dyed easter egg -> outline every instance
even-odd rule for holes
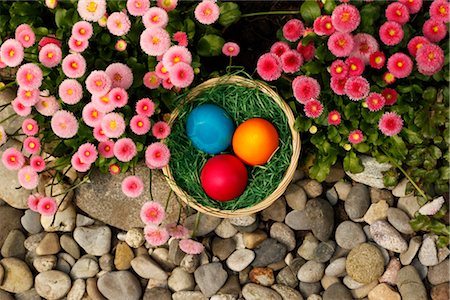
[[[234,134],[232,141],[233,148],[235,155],[245,163],[252,166],[261,165],[265,164],[272,156],[279,146],[279,137],[276,128],[267,120],[260,118],[252,118],[239,125]]]
[[[213,157],[208,160],[201,171],[200,178],[201,184],[204,190],[209,197],[217,201],[225,202],[239,197],[244,191],[247,184],[248,176],[246,168],[240,160],[234,156],[229,154],[221,154]]]
[[[216,154],[225,150],[230,146],[235,127],[234,123],[226,111],[222,108],[213,104],[203,104],[192,110],[187,118],[186,127],[187,134],[195,147],[209,154]]]

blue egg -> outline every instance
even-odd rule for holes
[[[217,154],[227,149],[231,144],[232,138],[235,128],[234,122],[223,108],[213,104],[203,104],[192,110],[187,119],[186,128],[187,134],[195,147],[209,154]]]

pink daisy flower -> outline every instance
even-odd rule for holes
[[[218,5],[212,0],[203,0],[202,2],[198,4],[194,11],[194,15],[198,22],[202,24],[209,25],[217,21],[219,17],[220,13],[220,10]]]
[[[174,41],[178,43],[179,46],[187,47],[188,45],[188,37],[186,33],[181,31],[177,31],[179,32],[174,33],[173,38]]]
[[[310,118],[317,118],[322,114],[323,110],[323,106],[320,101],[319,101],[315,99],[309,99],[304,105],[304,111],[306,116]]]
[[[105,13],[97,22],[99,26],[105,28],[107,25],[108,13]]]
[[[19,98],[22,104],[26,106],[32,106],[36,104],[38,102],[39,98],[39,93],[40,93],[39,89],[34,89],[30,90],[20,87],[19,87],[17,91],[17,98]]]
[[[388,21],[398,22],[401,26],[402,25],[406,24],[409,20],[410,17],[408,8],[403,4],[399,2],[396,2],[389,4],[385,11],[385,15]]]
[[[41,156],[32,156],[30,160],[30,165],[33,169],[33,170],[37,172],[41,172],[45,170],[46,166],[46,164],[44,160]]]
[[[331,76],[337,79],[342,79],[347,77],[348,69],[348,68],[347,64],[343,61],[338,59],[338,60],[333,61],[333,62],[330,67],[330,72]]]
[[[169,70],[169,76],[171,83],[175,86],[179,88],[185,88],[187,87],[193,82],[194,78],[194,72],[192,68],[189,64],[183,62],[179,62],[172,66]]]
[[[143,51],[147,54],[151,56],[157,56],[162,55],[169,49],[171,41],[170,42],[170,37],[167,31],[161,28],[156,27],[154,28],[148,28],[141,33],[140,40],[140,45]]]
[[[308,61],[314,58],[315,52],[315,47],[313,42],[308,43],[306,46],[302,44],[302,41],[300,41],[297,46],[297,51],[301,54],[302,54],[304,61]]]
[[[162,58],[162,63],[170,72],[170,70],[174,65],[178,63],[183,62],[187,64],[191,64],[192,60],[192,56],[188,49],[186,47],[176,46],[172,46],[165,52]]]
[[[158,139],[163,139],[170,135],[171,130],[170,126],[165,122],[163,121],[159,121],[154,124],[152,128],[152,134]]]
[[[285,42],[275,42],[271,47],[270,52],[278,56],[279,57],[287,51],[291,50],[290,49],[289,45]]]
[[[190,231],[184,226],[179,224],[173,223],[169,223],[171,224],[167,224],[166,227],[165,227],[171,237],[178,239],[183,239],[188,237],[190,233]]]
[[[121,39],[117,41],[115,45],[115,49],[120,52],[122,52],[126,50],[127,46],[128,45],[126,41],[122,39]]]
[[[39,193],[30,195],[29,196],[27,200],[28,207],[33,211],[37,212],[38,211],[38,207],[39,201],[44,197],[40,194]]]
[[[3,152],[2,157],[2,162],[5,167],[9,170],[18,170],[22,168],[25,162],[25,159],[21,152],[14,148],[8,148]]]
[[[165,211],[163,206],[159,203],[154,201],[149,201],[151,202],[146,202],[142,207],[140,213],[140,217],[142,221],[146,224],[158,225],[161,224],[165,217]]]
[[[106,72],[102,71],[94,70],[96,71],[92,71],[86,79],[85,82],[87,90],[93,95],[104,95],[110,91],[112,84],[112,82],[110,78]]]
[[[272,81],[278,79],[281,75],[282,71],[281,62],[280,58],[276,55],[272,53],[266,53],[261,56],[258,60],[257,65],[257,72],[261,78],[267,81]]]
[[[370,66],[375,69],[381,69],[384,65],[386,61],[386,58],[383,52],[379,51],[377,51],[370,55]]]
[[[324,29],[322,23],[322,21],[325,16],[320,16],[316,18],[313,23],[313,29],[314,33],[320,36],[324,36],[325,34]],[[334,30],[334,27],[333,28]]]
[[[392,46],[399,44],[402,40],[404,36],[404,32],[400,24],[396,23],[398,22],[386,21],[379,29],[379,35],[381,40],[385,45]]]
[[[432,19],[446,23],[448,23],[450,18],[449,12],[450,10],[450,6],[448,1],[446,0],[434,0],[431,4],[429,10],[431,20]]]
[[[96,140],[100,142],[106,141],[108,140],[108,136],[106,136],[105,132],[102,128],[101,124],[97,125],[93,128],[93,135]]]
[[[128,94],[125,89],[118,87],[117,87],[110,90],[109,95],[110,100],[114,103],[115,107],[121,108],[125,106],[128,102]]]
[[[90,169],[91,165],[91,164],[86,162],[82,160],[78,152],[74,154],[73,155],[71,159],[71,164],[74,169],[78,172],[79,172],[83,173],[88,171]]]
[[[426,75],[431,75],[440,71],[444,65],[444,53],[442,49],[438,46],[434,44],[430,43],[431,44],[425,44],[424,46],[417,50],[416,59],[419,71],[420,72]]]
[[[127,176],[122,182],[121,186],[122,190],[122,191],[126,196],[131,198],[135,198],[139,197],[142,193],[144,189],[144,185],[141,179],[137,176]]]
[[[3,126],[0,126],[0,146],[4,145],[6,143],[7,139],[7,135]]]
[[[10,67],[14,67],[18,66],[22,63],[24,56],[24,51],[23,47],[20,43],[20,42],[14,39],[9,39],[5,41],[4,41],[0,48],[0,57],[3,63]]]
[[[32,46],[35,43],[36,39],[35,35],[31,27],[27,24],[21,24],[16,28],[15,35],[15,39],[21,43],[21,44],[24,48],[28,48]]]
[[[167,90],[171,90],[174,86],[172,83],[170,78],[168,78],[162,81],[162,87]]]
[[[83,56],[77,53],[78,54],[70,54],[65,57],[62,62],[62,69],[65,75],[70,78],[78,78],[82,77],[85,73],[86,69],[86,62]]]
[[[12,106],[15,113],[20,116],[24,117],[30,115],[32,110],[31,106],[26,106],[22,99],[20,98],[15,98],[11,103]]]
[[[195,255],[199,254],[203,252],[204,248],[203,244],[202,244],[191,239],[182,239],[181,241],[180,239],[179,245],[180,249],[187,254],[191,255]]]
[[[39,127],[37,123],[34,119],[25,119],[22,123],[22,131],[28,136],[33,136],[37,134],[39,130]]]
[[[331,18],[330,16],[327,15],[323,16],[317,17],[313,24],[313,28],[315,33],[318,35],[326,35],[328,36],[332,34],[336,31],[332,23]]]
[[[150,121],[147,116],[141,115],[135,115],[130,121],[130,127],[133,132],[134,133],[138,135],[143,135],[148,133],[150,129],[151,125]]]
[[[392,105],[396,103],[398,94],[397,93],[394,89],[389,88],[385,88],[382,92],[381,94],[385,99],[385,105]]]
[[[118,160],[123,162],[127,162],[131,160],[136,156],[137,152],[136,146],[134,142],[129,138],[122,138],[118,140],[117,140],[114,145],[113,150],[115,156]]]
[[[61,62],[62,58],[62,53],[61,48],[54,44],[50,43],[42,47],[40,51],[39,52],[39,60],[44,66],[48,68],[52,68],[56,66]]]
[[[0,54],[0,69],[6,68],[7,66],[1,59],[1,52]]]
[[[71,105],[78,103],[82,98],[83,96],[83,89],[80,83],[74,79],[65,79],[60,85],[58,89],[59,95],[59,96],[64,103]]]
[[[107,158],[112,158],[114,155],[113,149],[114,147],[114,142],[111,140],[106,140],[108,141],[101,142],[99,143],[98,148],[98,152],[100,156]]]
[[[401,117],[397,114],[394,112],[387,112],[380,118],[379,122],[378,127],[383,134],[387,136],[392,136],[398,134],[401,130],[403,126],[403,121]]]
[[[348,57],[345,62],[348,66],[348,74],[350,77],[354,76],[358,76],[363,74],[365,67],[364,63],[360,58],[354,57]]]
[[[336,30],[342,32],[351,32],[355,30],[359,26],[360,22],[360,15],[358,10],[355,6],[347,4],[341,4],[336,7],[333,11],[331,17],[332,23]]]
[[[396,78],[405,78],[409,76],[411,74],[413,66],[413,63],[410,57],[403,53],[398,52],[398,53],[393,54],[388,60],[387,65],[388,71],[393,74]]]
[[[116,175],[120,174],[121,170],[121,168],[116,164],[111,164],[109,167],[109,171],[111,175]]]
[[[386,72],[382,77],[384,81],[388,84],[392,84],[393,83],[396,81],[396,77],[391,73],[390,72]]]
[[[51,197],[44,197],[40,199],[37,208],[37,210],[41,215],[46,216],[51,216],[55,214],[58,209],[58,207],[56,201]]]
[[[170,236],[165,228],[157,227],[154,225],[146,225],[144,229],[144,233],[146,241],[151,245],[156,247],[165,244],[168,240]]]
[[[155,28],[153,27],[165,28],[167,25],[169,18],[167,13],[164,9],[157,7],[151,7],[145,14],[142,18],[143,23],[146,29],[147,28]]]
[[[359,58],[363,61],[365,65],[369,64],[370,58],[371,55],[377,51],[378,51],[379,47],[377,40],[371,35],[366,33],[359,33],[354,36],[353,35],[354,44],[354,48],[350,55],[351,56]]]
[[[293,80],[292,87],[294,96],[300,103],[305,104],[309,100],[314,98],[315,99],[319,97],[320,91],[320,86],[317,80],[311,77],[303,76],[298,76]]]
[[[77,53],[80,53],[84,51],[88,48],[89,44],[88,40],[79,40],[72,36],[71,36],[68,43],[70,50]]]
[[[122,36],[128,33],[131,27],[131,23],[128,17],[125,13],[121,12],[114,12],[108,17],[107,22],[107,27],[110,33],[116,36]]]
[[[415,57],[417,53],[417,50],[421,48],[424,44],[427,44],[431,42],[426,38],[423,36],[415,36],[417,37],[413,37],[408,43],[407,47],[409,52],[411,56]]]
[[[397,1],[405,5],[408,9],[410,14],[414,14],[418,12],[421,9],[423,0],[399,0]]]
[[[358,144],[362,142],[364,137],[361,130],[354,130],[349,133],[348,140],[351,144]]]
[[[346,94],[351,100],[356,101],[366,98],[368,96],[370,88],[370,84],[369,83],[364,77],[360,76],[357,76],[353,77],[349,77],[345,84],[344,90]]]
[[[169,78],[169,73],[167,68],[163,65],[162,61],[158,62],[155,68],[155,72],[156,74],[159,78],[164,80]]]
[[[284,25],[282,29],[283,35],[288,41],[293,42],[297,41],[303,34],[304,30],[304,26],[302,22],[300,20],[296,19],[291,19]]]
[[[30,154],[34,154],[38,153],[41,149],[41,144],[39,139],[35,137],[31,136],[28,137],[23,140],[23,146],[25,151]]]
[[[39,182],[39,176],[36,171],[35,171],[29,166],[25,166],[18,171],[18,180],[20,185],[24,188],[30,190],[36,188]]]
[[[93,144],[89,143],[85,143],[79,146],[77,153],[82,161],[88,164],[93,164],[98,157],[98,154],[96,148]]]
[[[352,51],[354,47],[354,43],[353,38],[350,33],[338,32],[333,33],[328,40],[327,44],[328,48],[331,52],[331,53],[337,57],[342,57],[349,56]]]
[[[41,69],[36,65],[32,63],[28,63],[23,65],[18,69],[16,76],[16,79],[19,86],[30,90],[35,89],[39,89],[42,83],[43,78],[43,74]]]
[[[173,10],[177,7],[178,1],[179,0],[157,0],[157,6],[164,9],[167,12],[169,12]]]
[[[339,112],[335,110],[329,113],[327,118],[329,125],[332,125],[336,126],[340,124],[341,122],[341,116]]]
[[[230,57],[234,57],[238,55],[240,51],[240,48],[238,44],[233,42],[226,42],[222,48],[222,53],[227,56]]]
[[[105,135],[110,138],[117,138],[121,136],[125,131],[125,122],[123,118],[120,114],[116,113],[107,113],[103,118],[101,122],[101,127],[103,130]]]
[[[434,42],[439,42],[444,39],[447,35],[447,26],[442,22],[435,19],[428,19],[430,20],[426,20],[423,26],[422,30],[424,35],[429,41]]]
[[[381,94],[372,92],[373,93],[370,93],[366,99],[366,103],[368,107],[369,110],[373,112],[381,110],[384,107],[385,103],[385,99]]]
[[[286,52],[280,57],[282,68],[282,70],[287,73],[294,73],[298,71],[303,64],[303,58],[301,54],[294,50],[290,50]]]
[[[106,0],[78,0],[77,10],[81,18],[86,21],[97,22],[106,12]]]
[[[144,75],[143,82],[146,87],[150,89],[154,89],[158,88],[161,84],[161,80],[162,81],[160,77],[158,77],[157,73],[154,71],[150,71],[152,72],[148,72]]]
[[[84,21],[79,21],[74,24],[72,28],[72,36],[77,40],[82,41],[86,41],[90,39],[92,37],[93,33],[93,28],[91,24],[91,23]]]
[[[150,7],[150,1],[148,0],[128,0],[126,6],[129,14],[133,16],[143,16]]]
[[[44,37],[39,41],[38,46],[38,50],[40,51],[42,47],[43,47],[48,44],[54,44],[59,47],[61,48],[62,44],[58,39],[56,39],[54,35],[51,35]]]
[[[111,112],[115,109],[115,103],[110,99],[109,94],[109,93],[106,94],[102,96],[96,95],[91,96],[91,101],[96,109],[105,114]]]
[[[116,87],[120,87],[126,90],[131,87],[132,83],[133,83],[133,75],[132,71],[127,65],[120,63],[112,63],[114,64],[111,64],[106,68],[105,73],[110,77],[112,84],[112,88]]]
[[[95,126],[99,125],[104,115],[104,113],[100,112],[95,106],[92,102],[91,102],[84,106],[84,107],[82,111],[82,117],[85,124],[91,127],[95,127]]]
[[[145,152],[145,156],[146,164],[150,169],[161,169],[167,165],[170,159],[170,151],[168,147],[164,144],[157,142],[156,142],[147,147],[147,148]]]
[[[142,98],[144,99],[140,99],[136,104],[136,113],[143,116],[150,117],[154,114],[155,110],[155,105],[153,101],[148,98]]]
[[[68,111],[60,110],[55,113],[52,117],[51,122],[51,127],[53,131],[58,137],[67,139],[75,136],[78,131],[78,122],[76,118],[72,113]]]

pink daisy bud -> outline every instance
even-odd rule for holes
[[[106,12],[106,0],[78,0],[77,10],[81,18],[86,21],[97,22]]]
[[[390,84],[394,83],[396,81],[396,77],[391,73],[389,72],[385,72],[387,73],[384,73],[382,77],[385,82],[385,83]]]
[[[180,239],[179,245],[180,249],[187,254],[192,255],[196,255],[202,253],[204,249],[204,247],[202,244],[191,239],[182,239],[181,241]]]
[[[181,31],[177,31],[173,36],[173,40],[178,43],[179,46],[187,47],[188,45],[188,37],[186,33]]]
[[[96,148],[93,144],[89,143],[85,143],[85,144],[80,145],[77,152],[79,156],[82,161],[88,164],[90,164],[94,163],[98,156],[98,154]]]
[[[61,48],[56,45],[52,43],[51,43],[42,47],[40,51],[39,52],[39,60],[44,66],[48,68],[52,68],[56,66],[61,62],[62,58],[62,53]]]
[[[198,22],[202,24],[209,25],[217,21],[219,17],[220,13],[220,10],[218,5],[212,0],[203,0],[202,2],[198,4],[194,11],[194,15]]]
[[[145,152],[145,156],[146,164],[150,169],[161,169],[167,165],[170,159],[170,151],[168,147],[164,144],[157,142],[156,142],[147,147],[147,148]]]
[[[126,6],[129,14],[133,16],[143,16],[150,7],[150,1],[148,0],[128,0]]]
[[[156,247],[165,244],[168,240],[170,236],[165,228],[156,227],[155,225],[146,225],[144,229],[144,233],[146,241],[151,245]]]
[[[31,110],[32,110],[31,106],[28,106],[24,104],[22,99],[18,98],[15,98],[11,103],[12,106],[15,113],[20,116],[25,117],[31,114]]]
[[[174,10],[177,6],[178,0],[157,0],[157,6],[164,9],[167,12]]]
[[[59,95],[59,96],[64,103],[71,105],[77,104],[82,98],[83,96],[83,89],[80,83],[74,79],[65,79],[60,85],[58,89]]]
[[[162,84],[163,88],[167,90],[171,90],[174,86],[172,83],[170,78],[168,78],[164,80],[163,79]]]
[[[79,21],[74,24],[72,28],[72,36],[77,40],[82,41],[86,41],[90,39],[92,37],[93,33],[93,28],[91,24],[91,23],[84,21]]]
[[[30,165],[34,171],[39,172],[41,172],[45,170],[46,166],[46,164],[44,160],[41,156],[32,156],[30,160]]]
[[[354,76],[358,76],[363,74],[365,67],[364,62],[360,59],[356,57],[348,57],[345,62],[348,66],[348,74],[350,77]]]
[[[348,69],[348,68],[347,64],[343,61],[338,59],[338,60],[333,61],[333,62],[330,67],[330,72],[331,76],[337,79],[342,79],[347,77]]]
[[[121,170],[121,168],[116,164],[111,164],[109,167],[109,171],[111,175],[116,175],[120,174]]]
[[[30,90],[33,89],[39,89],[42,83],[43,78],[43,74],[41,69],[36,65],[32,63],[29,63],[22,65],[18,70],[16,75],[16,79],[20,87],[22,87]]]
[[[146,29],[147,28],[156,28],[154,27],[164,28],[166,27],[169,19],[167,12],[163,9],[158,7],[151,7],[145,14],[142,18],[143,23]]]
[[[405,78],[409,76],[411,74],[413,66],[413,63],[410,57],[403,53],[398,52],[398,53],[393,54],[388,60],[387,65],[388,71],[393,74],[396,78]]]
[[[181,88],[185,88],[187,87],[193,82],[194,78],[194,72],[192,68],[189,64],[183,62],[179,62],[172,66],[169,70],[169,74],[170,82],[176,87]]]
[[[148,72],[144,75],[143,82],[146,87],[150,89],[154,89],[158,88],[161,84],[161,77],[160,79],[155,71],[150,71],[152,72]]]
[[[127,47],[127,42],[125,40],[121,39],[117,41],[115,45],[115,49],[120,52],[125,51]]]
[[[330,84],[330,86],[333,91],[336,95],[345,95],[345,86],[347,79],[348,78],[345,78],[339,79],[335,77],[331,77]]]
[[[417,37],[413,37],[408,43],[407,47],[409,52],[411,56],[415,57],[417,53],[417,50],[421,48],[424,44],[427,44],[431,42],[426,38],[423,36],[415,36]]]
[[[327,44],[328,48],[331,52],[331,53],[337,57],[342,57],[349,56],[352,51],[354,47],[354,41],[352,36],[348,33],[338,32],[333,33],[328,40]]]
[[[416,60],[419,71],[420,72],[425,75],[432,75],[440,71],[444,65],[445,58],[444,55],[444,51],[438,46],[434,44],[430,43],[431,44],[425,44],[424,46],[417,50],[416,56]]]
[[[114,149],[114,142],[111,140],[106,140],[108,141],[100,142],[98,146],[98,151],[99,155],[105,158],[110,158],[114,156],[113,147]]]
[[[61,48],[62,44],[58,39],[56,39],[54,35],[50,35],[45,37],[44,37],[39,41],[38,48],[38,49],[40,52],[41,48],[48,44],[54,44],[59,47]]]
[[[304,26],[302,22],[300,20],[296,19],[291,19],[284,25],[282,30],[283,34],[283,35],[288,41],[293,42],[297,41],[303,34],[304,30]]]
[[[144,185],[141,179],[137,176],[128,176],[123,180],[121,185],[122,189],[122,191],[127,197],[134,198],[139,197],[142,193],[144,189]]]
[[[187,228],[182,225],[180,225],[175,223],[171,223],[166,225],[166,229],[171,237],[178,239],[184,239],[189,237],[190,232]]]
[[[97,71],[92,71],[86,79],[85,82],[87,90],[93,95],[104,95],[108,93],[111,88],[112,84],[112,82],[110,78],[107,74],[107,72],[95,70]]]
[[[95,126],[99,125],[104,115],[104,113],[100,112],[95,106],[92,102],[84,106],[84,107],[82,111],[82,117],[85,124],[91,127],[95,127]]]
[[[18,66],[22,63],[24,56],[24,50],[22,45],[17,40],[13,39],[9,39],[5,41],[4,41],[0,48],[0,57],[3,63],[10,67],[14,67]]]
[[[304,111],[306,116],[310,118],[317,118],[322,114],[323,110],[323,106],[320,101],[319,101],[315,99],[309,99],[304,105]]]
[[[24,149],[27,153],[31,154],[35,154],[39,152],[41,149],[41,144],[38,138],[29,136],[31,137],[29,137],[25,138],[23,142]]]
[[[36,171],[34,171],[32,167],[29,166],[25,166],[18,171],[18,180],[20,185],[24,188],[30,190],[36,188],[39,182],[39,176]]]
[[[110,100],[114,103],[115,107],[121,108],[125,106],[128,102],[128,94],[125,89],[118,87],[117,87],[110,90],[109,95]]]
[[[105,73],[110,77],[112,84],[112,88],[116,87],[120,87],[126,90],[131,87],[132,83],[133,83],[133,75],[132,71],[127,65],[120,63],[112,63],[114,64],[111,64],[106,68]]]
[[[150,117],[154,114],[155,110],[155,105],[153,101],[148,98],[142,98],[144,99],[140,99],[136,104],[136,113],[143,116]]]
[[[403,126],[403,121],[401,117],[399,115],[394,112],[387,112],[380,118],[379,122],[378,127],[383,134],[387,136],[392,136],[398,134],[401,130]]]
[[[351,56],[359,58],[363,61],[365,65],[369,64],[370,58],[371,55],[377,51],[378,51],[379,47],[377,40],[371,35],[370,34],[362,33],[358,33],[353,37],[354,43],[354,48],[350,55]]]
[[[2,157],[2,162],[5,167],[9,170],[17,170],[21,169],[25,162],[25,159],[21,152],[14,148],[8,148],[3,152]]]
[[[121,136],[124,132],[125,130],[125,122],[123,118],[120,114],[116,113],[107,113],[103,118],[101,122],[101,127],[103,130],[105,135],[110,138],[117,138]]]
[[[286,73],[294,73],[298,71],[303,64],[303,59],[302,55],[295,50],[289,50],[284,53],[280,58],[282,67],[282,70]]]
[[[409,20],[410,17],[408,8],[403,4],[399,2],[395,2],[390,4],[389,4],[387,8],[386,7],[385,15],[388,21],[398,22],[401,26],[402,25],[406,24]]]
[[[320,86],[317,80],[311,77],[303,76],[298,76],[293,80],[292,85],[293,92],[294,96],[300,103],[305,104],[308,100],[313,99],[318,99],[320,92]]]
[[[164,80],[169,78],[169,74],[168,69],[164,66],[162,61],[159,61],[155,68],[155,72],[156,74],[159,78]]]
[[[186,47],[176,46],[172,46],[165,52],[162,58],[162,63],[170,72],[170,70],[174,65],[178,63],[183,62],[187,64],[191,64],[192,60],[192,56],[188,49]]]
[[[34,119],[25,119],[22,123],[22,131],[28,136],[33,136],[37,134],[39,130],[39,127],[37,123]]]
[[[339,112],[334,110],[329,113],[327,118],[329,125],[333,125],[336,126],[340,124],[341,122],[341,116]]]
[[[347,4],[341,4],[336,7],[333,11],[331,17],[333,25],[337,31],[344,32],[348,33],[353,31],[359,26],[360,22],[360,15],[358,10],[355,6]]]
[[[272,81],[278,79],[281,75],[282,72],[281,61],[279,57],[272,53],[266,53],[261,56],[258,60],[257,65],[257,72],[261,78],[267,81]]]
[[[289,45],[285,42],[275,42],[271,47],[270,52],[278,56],[279,57],[287,51],[291,49],[290,48]]]
[[[147,54],[151,56],[157,56],[162,55],[169,49],[171,41],[170,42],[170,37],[167,31],[161,28],[148,28],[141,33],[140,40],[140,45],[143,51]]]
[[[56,0],[45,0],[45,5],[50,9],[55,9],[57,7],[58,1]]]
[[[386,59],[384,53],[380,51],[377,51],[370,55],[370,66],[375,69],[381,69],[384,65],[386,61]]]
[[[80,53],[85,51],[88,48],[89,44],[88,40],[79,40],[72,36],[71,36],[68,43],[69,47],[72,52]]]
[[[0,126],[0,146],[4,145],[6,143],[7,139],[7,135],[3,126]]]
[[[68,111],[60,110],[53,115],[51,121],[51,127],[53,131],[58,137],[66,139],[74,137],[78,131],[78,122],[76,118],[72,113]]]
[[[107,27],[110,33],[116,36],[122,36],[127,34],[131,28],[131,23],[128,17],[125,13],[121,12],[114,12],[108,17],[107,22]]]
[[[134,142],[129,138],[123,138],[118,140],[117,140],[114,145],[113,150],[115,156],[119,161],[126,162],[130,161],[136,156],[137,152],[136,146]]]
[[[418,12],[421,9],[423,0],[400,0],[397,2],[399,2],[405,5],[408,9],[410,14],[414,14]]]
[[[390,21],[386,21],[379,29],[379,35],[381,40],[385,45],[392,46],[399,44],[402,40],[404,36],[404,32],[400,24]]]
[[[447,26],[442,22],[435,19],[430,19],[424,22],[422,30],[424,35],[429,41],[437,43],[444,39],[447,35]]]
[[[431,20],[432,19],[446,23],[448,23],[450,19],[449,10],[450,12],[450,6],[448,1],[446,0],[434,0],[431,4],[429,10]]]
[[[150,129],[151,125],[150,121],[147,116],[141,115],[135,115],[130,121],[130,127],[133,132],[134,133],[138,135],[144,135],[148,133]]]
[[[150,224],[157,225],[161,224],[165,217],[165,211],[163,206],[159,203],[154,201],[149,201],[151,202],[146,202],[142,207],[140,213],[140,217],[142,221],[146,224]]]
[[[33,89],[29,90],[21,87],[19,87],[17,91],[17,97],[21,102],[24,105],[29,107],[35,105],[39,100],[39,93],[40,93],[39,89]]]
[[[27,202],[28,207],[33,211],[37,212],[38,210],[38,205],[40,201],[44,196],[40,195],[42,194],[36,193],[38,194],[33,194],[28,197]]]
[[[90,169],[91,165],[91,164],[86,162],[82,160],[78,152],[74,154],[73,155],[71,159],[71,164],[74,169],[79,172],[86,172]]]
[[[51,216],[55,214],[58,209],[57,203],[56,202],[53,198],[49,197],[44,197],[40,199],[38,205],[37,210],[41,215],[46,216]]]
[[[360,76],[354,76],[356,77],[351,77],[346,81],[345,85],[344,90],[346,94],[351,100],[356,101],[366,98],[369,94],[370,86],[369,82],[364,77]]]
[[[222,53],[227,56],[230,57],[234,57],[238,55],[240,51],[240,49],[239,45],[233,42],[226,42],[222,48]]]
[[[362,142],[364,137],[361,130],[354,130],[349,133],[348,140],[351,144],[358,144]]]
[[[385,99],[385,105],[392,105],[396,103],[398,94],[397,93],[394,89],[389,88],[385,88],[382,92],[381,94]]]
[[[171,130],[170,126],[165,122],[164,121],[160,121],[156,123],[155,123],[152,128],[152,134],[158,139],[163,139],[170,135]]]
[[[373,112],[379,111],[380,110],[384,107],[385,103],[385,99],[381,94],[372,92],[373,93],[370,93],[366,99],[366,103],[369,110]]]
[[[302,44],[302,41],[300,41],[297,46],[297,51],[301,54],[302,54],[304,61],[308,61],[314,58],[315,52],[315,47],[313,42],[308,43],[306,46]]]
[[[99,26],[105,28],[107,26],[108,14],[109,13],[105,13],[97,22]]]
[[[62,62],[62,69],[65,75],[70,78],[78,78],[82,77],[85,73],[86,69],[86,62],[83,56],[77,53],[78,54],[70,54],[65,57]]]
[[[31,27],[27,24],[21,24],[16,28],[15,35],[15,39],[21,43],[24,48],[28,48],[32,46],[35,43],[36,39],[35,35]]]

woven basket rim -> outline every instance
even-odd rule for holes
[[[258,212],[268,207],[282,195],[291,181],[294,175],[300,155],[301,146],[300,135],[294,128],[295,118],[290,108],[282,98],[271,88],[265,83],[260,81],[249,79],[235,75],[228,75],[220,77],[212,78],[202,83],[191,90],[183,101],[172,113],[168,122],[170,126],[177,118],[180,111],[180,107],[185,103],[194,99],[204,90],[216,85],[225,84],[234,84],[251,88],[256,88],[270,96],[273,101],[283,110],[287,118],[292,137],[292,154],[290,163],[281,181],[275,190],[268,196],[255,205],[250,207],[242,208],[234,210],[221,210],[216,208],[205,206],[199,203],[191,196],[177,185],[174,179],[171,171],[169,165],[165,166],[162,170],[170,187],[183,202],[200,212],[213,216],[223,218],[229,218],[250,215]]]

